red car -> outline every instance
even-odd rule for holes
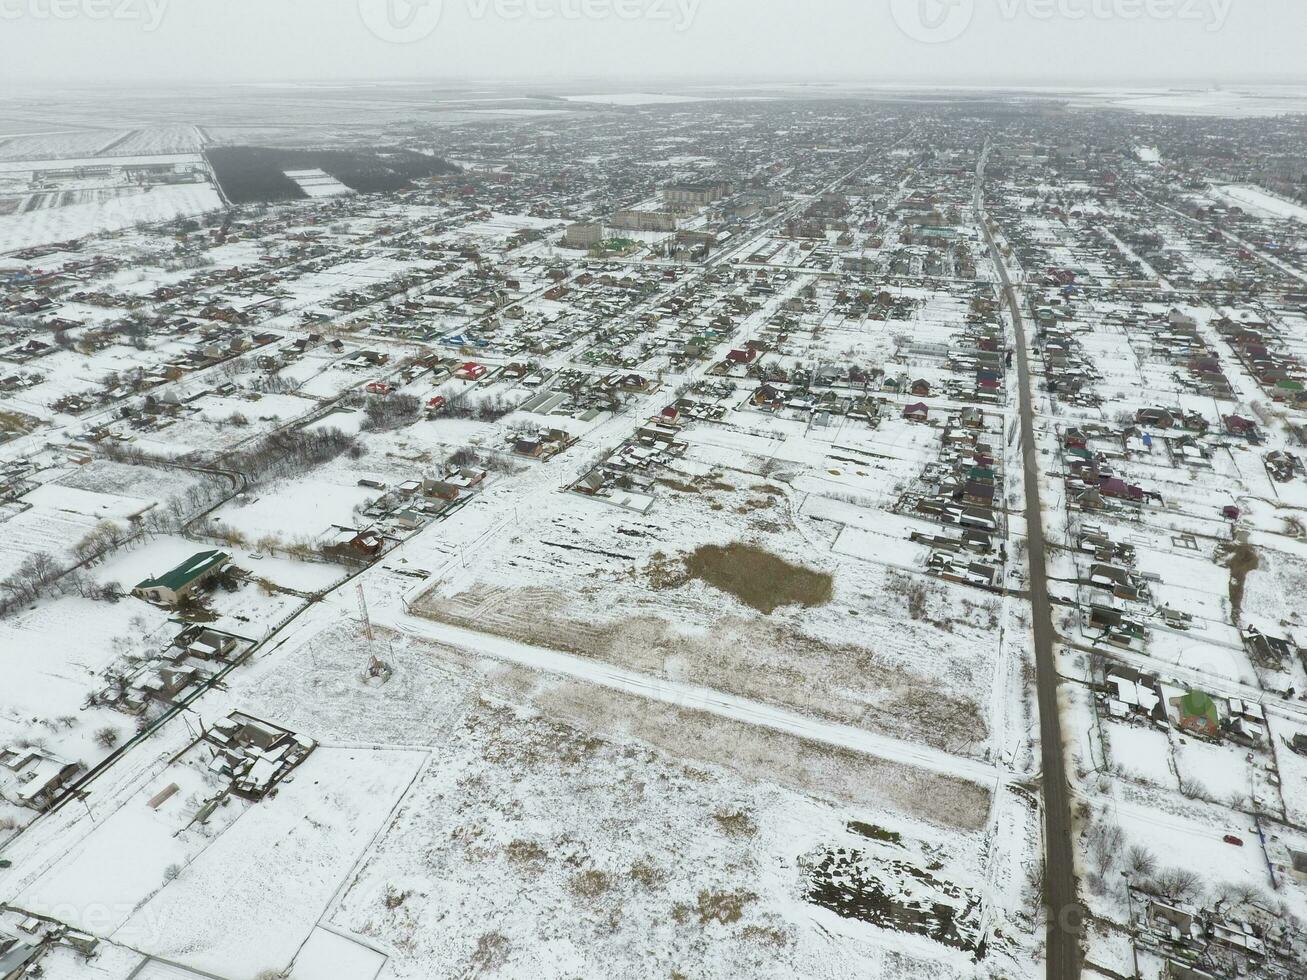
[[[1236,836],[1232,835],[1226,835],[1223,839],[1225,843],[1236,846],[1242,847],[1244,844],[1243,840]]]

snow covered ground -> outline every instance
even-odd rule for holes
[[[130,228],[141,223],[160,222],[183,217],[192,217],[221,209],[222,203],[215,187],[208,183],[148,187],[137,193],[118,195],[112,198],[91,203],[72,204],[66,207],[41,209],[20,214],[0,215],[0,253],[15,251],[26,247]]]
[[[351,189],[335,178],[320,169],[286,171],[285,175],[297,184],[309,198],[330,197],[353,193]]]
[[[1268,217],[1288,219],[1302,223],[1307,223],[1307,207],[1295,203],[1270,193],[1254,185],[1222,185],[1215,188],[1217,194],[1228,201],[1254,213]]]

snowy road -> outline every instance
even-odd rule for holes
[[[966,778],[992,789],[1008,772],[982,761],[959,757],[918,744],[814,718],[785,709],[703,687],[670,681],[594,660],[438,622],[389,609],[373,616],[374,622],[456,648],[684,708],[707,713],[942,774]]]

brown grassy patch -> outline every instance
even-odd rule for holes
[[[505,850],[505,856],[512,862],[516,864],[533,864],[545,860],[547,853],[543,847],[536,842],[521,840],[514,840],[508,844]]]
[[[746,907],[757,899],[756,894],[749,892],[719,892],[704,890],[699,892],[696,905],[692,906],[680,903],[673,907],[672,916],[679,924],[688,921],[695,916],[701,925],[706,925],[712,922],[728,925],[739,921]]]
[[[495,972],[506,964],[511,946],[510,941],[500,933],[486,933],[479,938],[476,951],[472,958],[472,975]]]
[[[729,836],[744,837],[753,836],[757,831],[757,827],[749,813],[743,809],[733,811],[721,811],[713,814],[713,818],[722,830]]]
[[[592,899],[599,897],[608,891],[611,886],[610,878],[606,873],[596,870],[588,870],[572,877],[568,885],[573,893],[583,898]]]
[[[679,493],[691,495],[697,495],[702,492],[698,487],[691,483],[676,480],[669,478],[659,478],[655,482],[660,485]]]
[[[682,556],[668,556],[661,552],[655,552],[645,570],[645,574],[650,588],[656,591],[674,590],[684,586],[690,579]]]
[[[647,860],[641,859],[633,863],[627,875],[630,879],[648,890],[653,890],[661,887],[669,877],[667,873]]]
[[[1247,575],[1259,567],[1260,561],[1256,548],[1248,543],[1246,534],[1241,534],[1235,544],[1225,547],[1222,557],[1230,572],[1229,595],[1233,622],[1237,625],[1240,620]]]
[[[0,434],[7,432],[17,434],[23,434],[32,431],[37,424],[37,420],[29,416],[3,409],[0,413]]]
[[[778,948],[790,945],[790,937],[779,928],[750,925],[743,930],[742,934],[745,939],[753,942]]]
[[[757,611],[768,615],[781,606],[796,605],[807,607],[821,606],[831,600],[834,582],[830,575],[792,564],[765,550],[737,542],[725,547],[705,546],[698,548],[685,562],[690,576],[731,595]]]
[[[849,821],[846,826],[849,831],[869,839],[901,846],[903,837],[897,832],[891,831],[876,825],[858,821]]]

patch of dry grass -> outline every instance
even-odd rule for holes
[[[569,882],[569,889],[578,896],[585,899],[595,899],[606,893],[610,888],[612,883],[609,876],[604,872],[592,869],[580,873],[572,877]]]
[[[769,552],[751,545],[736,542],[725,547],[703,545],[686,559],[686,569],[690,576],[734,597],[754,609],[768,615],[781,606],[798,605],[809,608],[826,604],[832,599],[833,580],[831,575],[790,563]]]
[[[859,807],[888,808],[939,825],[973,832],[985,826],[993,799],[988,788],[962,778],[927,771],[711,715],[612,691],[597,692],[590,686],[579,684],[561,684],[537,695],[534,703],[540,710],[589,731],[607,733],[623,739],[637,739],[681,761],[686,777],[696,778],[696,765],[720,766],[749,778],[770,781],[794,790]],[[705,783],[713,777],[702,772]]]
[[[628,877],[633,881],[648,890],[654,890],[663,886],[667,882],[669,876],[667,872],[653,864],[650,860],[642,859],[634,862],[628,872]]]
[[[702,926],[714,922],[724,925],[732,924],[740,920],[746,907],[757,899],[757,895],[747,891],[727,892],[703,890],[698,893],[697,902],[694,906],[679,903],[673,908],[672,917],[679,923],[684,923],[696,917]]]
[[[514,840],[505,847],[505,855],[512,863],[524,865],[541,862],[546,859],[547,853],[541,845],[532,841]]]
[[[745,939],[764,945],[780,948],[789,945],[791,941],[789,935],[780,928],[751,925],[745,927],[742,934]]]
[[[674,590],[682,587],[690,580],[683,558],[670,556],[662,552],[655,552],[644,571],[649,587],[656,591]]]
[[[971,698],[933,683],[933,679],[887,660],[879,651],[850,643],[829,643],[785,622],[783,617],[764,617],[742,609],[737,616],[717,609],[715,625],[705,634],[687,632],[677,623],[639,609],[608,609],[606,614],[625,614],[614,622],[601,614],[588,621],[559,614],[560,593],[541,597],[543,589],[494,593],[494,614],[487,616],[479,608],[489,593],[473,590],[456,599],[420,602],[414,609],[422,616],[640,670],[652,676],[667,677],[670,663],[679,681],[699,684],[810,715],[916,740],[955,753],[966,753],[971,745],[988,737],[984,710]],[[503,751],[512,758],[533,757],[540,764],[561,756],[583,760],[589,748],[569,738],[547,751],[545,744],[517,745]],[[898,627],[903,637],[921,645],[931,642],[933,632],[906,618]],[[531,684],[525,682],[516,688],[521,696],[531,697]],[[674,565],[668,564],[663,573],[673,574]]]
[[[750,837],[756,834],[757,828],[750,813],[741,809],[732,811],[721,811],[713,814],[713,818],[727,836],[744,837]]]
[[[1247,576],[1251,572],[1259,568],[1260,561],[1257,549],[1249,543],[1246,533],[1240,535],[1236,543],[1225,548],[1222,557],[1230,571],[1229,596],[1233,622],[1237,625],[1240,621]]]
[[[511,947],[510,941],[499,932],[483,934],[478,941],[476,950],[472,958],[472,975],[496,972],[506,964]]]

